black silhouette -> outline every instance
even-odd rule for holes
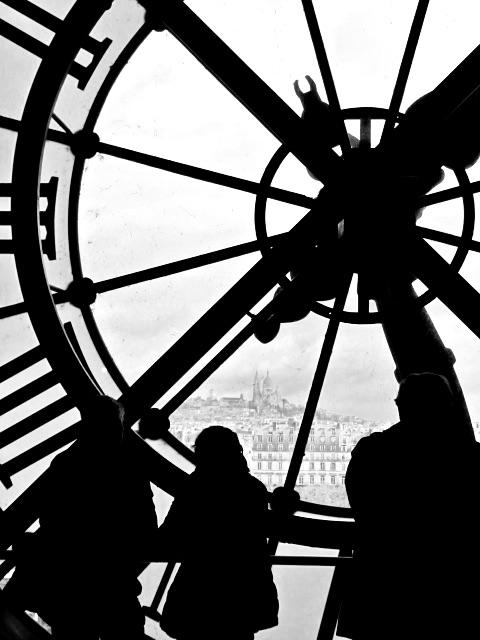
[[[358,640],[421,640],[441,638],[474,638],[474,603],[478,593],[471,580],[477,573],[479,563],[477,550],[478,528],[476,521],[478,486],[477,471],[479,455],[477,445],[468,434],[456,433],[453,398],[447,378],[433,373],[410,374],[401,382],[397,399],[400,422],[385,431],[362,438],[354,449],[346,476],[346,488],[355,519],[357,531],[351,584],[341,613],[338,634]],[[446,463],[454,449],[457,453],[458,469],[449,468]]]
[[[256,631],[277,625],[278,601],[267,550],[266,525],[268,508],[267,491],[262,483],[250,475],[237,435],[225,427],[212,425],[200,433],[195,442],[197,465],[177,496],[160,530],[160,544],[181,560],[181,566],[168,593],[161,619],[161,627],[170,636],[179,640],[190,640],[204,638],[211,640],[250,640]]]
[[[157,522],[149,481],[130,457],[124,442],[123,406],[111,398],[103,396],[93,402],[84,415],[77,442],[54,459],[47,473],[47,485],[40,507],[40,526],[36,544],[43,552],[43,558],[47,573],[40,577],[43,584],[42,596],[35,609],[51,624],[53,637],[57,640],[104,640],[124,638],[139,640],[144,638],[144,618],[137,597],[141,589],[136,577],[143,551],[157,530]]]

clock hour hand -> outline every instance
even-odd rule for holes
[[[279,140],[311,171],[324,182],[341,167],[341,160],[330,148],[320,147],[315,143],[308,128],[300,118],[278,95],[183,2],[175,1],[161,3],[156,3],[151,0],[139,0],[146,9],[146,20],[154,24],[160,22],[162,27],[168,29],[198,60],[220,82]]]
[[[406,117],[393,132],[389,146],[407,165],[411,162],[412,156],[417,156],[416,164],[424,163],[427,167],[467,167],[472,165],[480,154],[480,128],[478,115],[480,111],[480,46],[478,46],[434,89],[412,104],[406,112]]]
[[[325,192],[321,191],[311,211],[294,226],[278,246],[274,247],[269,255],[261,259],[237,282],[191,327],[136,380],[122,398],[132,423],[149,406],[153,405],[226,335],[256,304],[276,286],[280,278],[291,269],[295,262],[295,257],[305,251],[316,242],[320,243],[325,231],[339,215],[333,207],[331,200]]]

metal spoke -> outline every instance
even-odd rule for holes
[[[280,277],[291,270],[296,256],[319,237],[325,225],[331,224],[332,218],[336,219],[337,213],[328,206],[322,209],[322,204],[328,203],[328,195],[321,193],[312,210],[292,228],[287,237],[265,257],[259,261],[225,294],[171,347],[135,382],[123,398],[127,406],[128,420],[135,420],[145,406],[152,406],[205,355],[224,336],[276,285]],[[322,217],[318,215],[318,210],[322,210]]]
[[[9,305],[4,307],[0,308],[0,319],[11,317],[22,314],[27,312],[27,306],[25,302],[21,302]],[[66,292],[57,292],[52,297],[54,304],[59,304],[63,303],[67,301],[67,296]]]
[[[256,182],[183,163],[151,155],[141,152],[101,142],[98,146],[98,152],[118,158],[138,163],[147,166],[178,174],[195,179],[255,194],[265,192],[269,198],[306,208],[311,208],[314,199],[304,195],[273,187],[263,188]]]
[[[480,241],[471,240],[463,241],[461,237],[455,235],[440,231],[420,226],[417,226],[420,236],[426,239],[437,241],[453,246],[459,246],[465,243],[469,250],[480,252]]]
[[[455,272],[443,258],[421,238],[416,237],[412,242],[408,252],[408,258],[411,264],[411,270],[476,336],[480,338],[480,295],[459,273]]]
[[[341,113],[340,105],[328,58],[319,26],[312,0],[302,0],[303,7],[311,38],[314,48],[325,89],[328,102],[333,111],[337,123],[341,130],[341,140],[340,145],[344,156],[350,148],[350,144],[344,120]]]
[[[329,321],[318,362],[305,408],[285,482],[285,488],[291,489],[295,487],[311,429],[316,410],[335,342],[340,322],[339,315],[344,308],[352,278],[351,272],[342,284],[334,303],[332,315]]]
[[[369,300],[367,282],[367,273],[364,271],[359,271],[358,275],[357,286],[357,309],[359,313],[367,314],[369,311]]]
[[[58,131],[54,129],[48,129],[47,134],[47,140],[54,141],[65,145],[70,147],[71,136],[63,131]],[[0,116],[0,128],[12,131],[18,132],[20,129],[21,121],[11,118],[4,116]]]
[[[95,283],[95,289],[97,293],[101,293],[159,278],[172,275],[230,259],[258,251],[260,247],[259,240],[253,241],[214,251],[155,267],[150,268],[134,273],[108,279]],[[272,246],[276,246],[279,242],[287,234],[277,234],[269,239]]]
[[[383,129],[381,141],[382,143],[386,141],[393,130],[396,118],[399,112],[409,74],[418,43],[426,12],[429,4],[429,0],[419,0],[412,24],[397,78],[389,107],[389,112]]]
[[[364,148],[371,148],[371,118],[360,118],[360,134],[359,147]]]
[[[462,197],[467,193],[475,193],[480,192],[480,181],[476,181],[469,183],[467,190],[459,186],[442,190],[437,192],[425,195],[419,198],[417,202],[419,207],[425,207]]]
[[[73,135],[73,133],[69,127],[64,123],[62,119],[54,113],[52,113],[52,119],[61,127],[64,132],[70,135]]]
[[[183,2],[169,2],[162,5],[162,20],[166,27],[199,61],[207,69],[279,140],[309,169],[325,183],[330,176],[339,170],[342,161],[332,150],[319,148],[314,142],[311,133],[297,114],[251,69]]]

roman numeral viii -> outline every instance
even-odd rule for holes
[[[0,431],[0,449],[9,445],[69,411],[75,406],[73,402],[66,394],[52,401],[46,400],[44,406],[23,418],[14,424]],[[71,425],[13,458],[2,463],[2,472],[9,477],[72,441],[75,437],[76,425]],[[43,392],[53,388],[59,381],[54,372],[50,370],[38,376],[14,391],[2,396],[0,400],[0,416],[33,399]],[[15,358],[0,367],[0,383],[5,383],[18,374],[24,373],[31,367],[44,359],[41,347],[37,346]]]

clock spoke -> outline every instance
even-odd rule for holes
[[[332,113],[340,130],[341,140],[340,144],[344,155],[350,148],[350,143],[348,137],[344,119],[342,118],[340,105],[328,58],[313,4],[312,0],[302,0],[302,4],[318,63],[324,85],[328,103],[332,110]]]
[[[447,262],[424,240],[418,237],[413,240],[409,249],[408,256],[412,271],[476,336],[480,338],[480,295],[460,274],[453,270]]]
[[[475,181],[468,184],[468,187],[459,186],[442,190],[437,192],[431,193],[423,196],[418,199],[418,207],[425,207],[462,197],[466,194],[476,193],[480,192],[480,181]]]
[[[400,109],[411,67],[418,43],[429,3],[429,0],[419,0],[414,17],[394,88],[389,108],[389,112],[383,128],[381,142],[385,142],[393,129],[398,114]]]
[[[295,225],[286,238],[265,257],[260,260],[235,284],[171,347],[134,383],[124,398],[131,420],[136,419],[141,411],[141,407],[152,406],[222,338],[277,284],[279,277],[290,271],[296,254],[305,250],[306,246],[322,235],[321,231],[330,224],[335,212],[325,209],[319,217],[318,211],[328,196],[318,198],[315,207]]]
[[[255,252],[260,249],[260,244],[258,240],[245,243],[180,260],[170,263],[150,268],[122,276],[114,277],[95,283],[95,289],[97,293],[101,293],[163,277],[172,275],[212,264]],[[269,238],[270,246],[276,246],[279,242],[287,234],[279,234]]]
[[[63,131],[58,131],[54,129],[47,129],[47,140],[53,141],[70,147],[71,137],[70,135]],[[16,119],[0,115],[0,128],[11,131],[18,132],[21,126],[21,121]]]
[[[100,142],[96,151],[101,153],[154,168],[199,180],[254,194],[265,192],[269,198],[306,208],[311,208],[313,202],[312,198],[286,190],[273,187],[262,187],[259,183],[214,171],[175,161],[106,143]]]
[[[466,245],[469,250],[480,252],[480,242],[472,239],[463,240],[460,236],[420,226],[417,226],[418,232],[422,238],[436,241],[453,246]]]
[[[170,2],[162,4],[161,15],[162,23],[198,60],[208,70],[279,140],[308,168],[325,183],[329,176],[337,171],[342,161],[332,150],[318,147],[315,143],[308,128],[296,113],[251,69],[183,2]],[[143,0],[144,6],[156,6],[151,1]]]
[[[351,271],[339,287],[339,291],[334,302],[332,315],[328,324],[321,350],[304,411],[285,481],[285,488],[292,490],[294,489],[303,459],[310,432],[330,361],[337,335],[340,322],[339,315],[344,308],[352,278]]]
[[[73,134],[72,130],[68,127],[60,117],[54,113],[52,113],[52,118],[63,130],[66,133],[70,136],[74,135]]]
[[[11,317],[22,314],[27,312],[27,306],[25,302],[21,302],[5,306],[0,308],[0,319],[3,319]],[[63,303],[67,301],[67,296],[66,292],[58,292],[53,295],[52,298],[55,304],[59,304]]]

